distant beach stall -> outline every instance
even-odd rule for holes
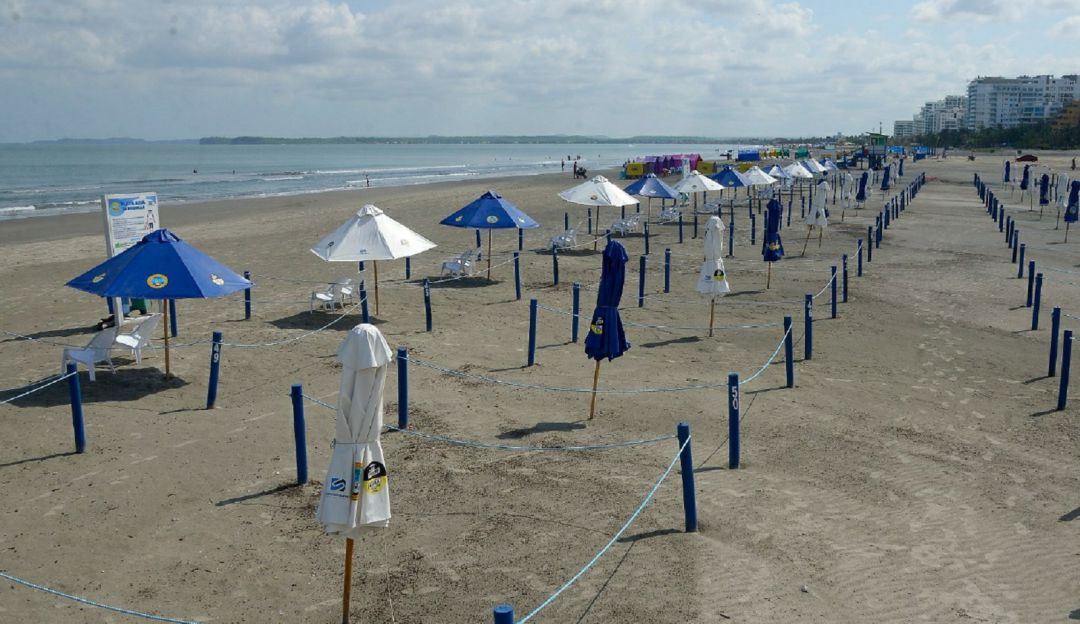
[[[753,148],[751,149],[739,149],[737,157],[737,160],[741,162],[754,161],[760,160],[760,152],[758,148]]]
[[[622,179],[634,179],[642,177],[651,173],[657,176],[669,175],[679,170],[684,160],[690,160],[690,170],[698,169],[698,164],[704,161],[699,153],[687,154],[653,155],[638,158],[625,164],[620,175]]]

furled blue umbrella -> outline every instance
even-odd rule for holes
[[[604,249],[602,257],[602,267],[596,305],[585,341],[585,353],[590,358],[596,360],[593,382],[589,418],[593,418],[595,407],[596,391],[601,360],[606,358],[610,361],[620,356],[630,348],[618,309],[625,281],[625,267],[628,256],[623,246],[617,241],[610,241]]]
[[[651,199],[655,197],[664,200],[668,199],[677,200],[679,196],[678,192],[659,178],[654,173],[650,173],[635,181],[623,189],[627,194],[631,195],[644,196],[648,198],[647,211],[647,220],[651,220]]]
[[[1039,183],[1040,205],[1040,219],[1042,216],[1043,206],[1049,205],[1050,201],[1049,193],[1050,177],[1047,173],[1041,175]]]
[[[1072,181],[1067,207],[1064,216],[1064,220],[1066,223],[1065,242],[1067,242],[1067,237],[1070,223],[1077,221],[1080,216],[1080,180]]]
[[[538,223],[511,203],[493,191],[489,190],[472,202],[442,220],[440,224],[455,227],[479,229],[488,229],[487,278],[490,279],[491,257],[491,229],[531,229],[540,227]]]
[[[1008,184],[1011,180],[1011,161],[1005,160],[1003,167],[1003,184]]]
[[[102,297],[126,297],[163,300],[172,299],[221,297],[242,289],[250,288],[252,283],[229,268],[179,238],[167,229],[159,229],[148,234],[138,243],[68,282],[68,286]],[[168,306],[163,306],[164,313],[166,377],[170,375],[170,363],[168,345]]]
[[[1031,165],[1025,164],[1023,169],[1022,176],[1019,186],[1021,192],[1020,201],[1022,202],[1024,195],[1031,187]],[[1029,209],[1031,206],[1032,200],[1029,195]]]
[[[867,190],[869,178],[869,172],[865,170],[860,178],[856,195],[856,203],[865,203],[867,199]]]
[[[904,175],[904,160],[905,159],[901,158],[898,165],[897,176],[898,179],[902,179]]]
[[[886,191],[891,188],[890,174],[891,166],[885,166],[883,172],[881,186],[881,190]]]
[[[767,290],[771,284],[771,264],[783,257],[784,251],[780,235],[780,227],[783,208],[779,201],[771,198],[767,206],[764,234],[762,248],[763,259],[768,263],[767,280]]]

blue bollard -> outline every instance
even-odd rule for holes
[[[1034,280],[1035,274],[1035,260],[1029,261],[1027,296],[1025,306],[1027,307],[1031,307],[1033,303]]]
[[[219,377],[222,346],[222,334],[219,330],[212,333],[212,341],[211,358],[206,409],[212,409],[215,407]]]
[[[620,206],[621,211],[620,218],[625,220],[626,216],[626,207],[627,206],[624,205]]]
[[[559,282],[559,271],[558,252],[556,247],[553,243],[551,250],[552,258],[553,282],[553,286],[558,286]]]
[[[244,293],[244,300],[245,320],[250,320],[251,316],[251,288],[245,288]],[[249,281],[250,281],[251,275],[249,271],[244,271],[243,277]]]
[[[516,300],[521,300],[521,287],[520,264],[520,252],[514,252],[513,256],[514,272],[515,294]]]
[[[813,307],[813,294],[806,294],[804,306],[804,324],[805,328],[804,347],[804,360],[812,360],[812,341],[813,319],[812,309]]]
[[[1011,240],[1013,228],[1013,223],[1012,218],[1010,215],[1006,220],[1005,235],[1005,239],[1007,246],[1011,246]]]
[[[398,394],[398,429],[408,429],[408,410],[408,351],[406,346],[399,346],[397,350]]]
[[[848,303],[848,280],[849,276],[848,263],[848,258],[847,254],[842,254],[842,303]]]
[[[432,330],[432,317],[431,300],[430,283],[428,278],[425,278],[423,284],[424,303],[425,307],[426,331],[431,332]]]
[[[569,216],[568,212],[564,212],[564,230],[569,230]]]
[[[1038,330],[1040,305],[1041,303],[1041,294],[1043,278],[1043,273],[1038,273],[1035,278],[1035,289],[1032,313],[1031,330]]]
[[[411,257],[405,257],[405,279],[407,280],[411,279]]]
[[[801,202],[800,217],[801,219],[805,219],[806,213],[806,202],[805,197],[800,197]]]
[[[363,323],[369,323],[369,312],[367,296],[367,291],[362,283],[359,289],[359,294],[361,309],[361,319]]]
[[[999,233],[1003,231],[1004,227],[1005,213],[1004,207],[999,212],[998,219],[998,223]]]
[[[588,206],[587,211],[587,231],[589,234],[593,234],[592,208]]]
[[[670,291],[671,258],[671,248],[665,249],[664,270],[664,293],[669,293]]]
[[[647,257],[650,253],[650,235],[649,224],[646,222],[644,225],[644,252]]]
[[[308,482],[308,470],[305,420],[304,415],[303,392],[301,384],[293,384],[291,390],[293,410],[293,417],[295,449],[297,470],[297,484],[302,485]]]
[[[793,352],[792,317],[785,314],[783,324],[785,334],[784,341],[786,382],[786,386],[791,389],[794,385],[794,369]]]
[[[358,272],[361,273],[365,273],[365,262],[363,261],[359,261],[358,264]]]
[[[868,225],[867,239],[869,243],[867,247],[866,255],[867,263],[872,263],[872,251],[874,247],[874,240],[873,227]]]
[[[790,198],[787,206],[787,210],[786,227],[790,227],[791,225],[792,203],[792,199]]]
[[[756,244],[756,215],[752,214],[750,215],[751,227],[751,238],[750,240],[751,244]]]
[[[579,337],[580,298],[580,283],[574,281],[573,286],[572,302],[571,333],[572,342],[577,344]]]
[[[739,377],[738,373],[728,373],[728,421],[729,437],[728,441],[729,451],[729,469],[738,469],[740,462],[740,400]]]
[[[697,532],[697,524],[696,493],[693,462],[690,438],[690,428],[688,422],[680,422],[677,426],[677,437],[680,450],[680,468],[681,472],[685,522],[685,532]]]
[[[66,373],[71,375],[68,379],[69,396],[76,453],[81,453],[85,452],[86,442],[85,426],[81,395],[81,390],[76,363],[69,361],[66,365]]]
[[[170,337],[176,338],[178,334],[177,316],[176,309],[175,299],[169,299],[168,304],[170,319],[169,318],[170,326]]]
[[[638,292],[638,307],[644,307],[645,297],[646,267],[646,263],[647,261],[646,256],[639,256],[639,269]]]
[[[527,366],[533,366],[535,363],[536,339],[536,331],[538,303],[536,298],[530,299],[529,318],[528,344],[527,361]]]
[[[1071,355],[1071,348],[1073,336],[1072,330],[1065,330],[1063,336],[1061,348],[1062,354],[1061,370],[1057,408],[1059,411],[1065,408],[1067,400]]]
[[[730,219],[730,224],[728,230],[729,236],[729,250],[728,257],[734,257],[734,233],[735,229],[733,215]]]
[[[1018,272],[1017,279],[1023,279],[1023,270],[1025,259],[1026,243],[1021,243],[1019,246],[1019,253]]]
[[[1048,377],[1052,377],[1056,375],[1056,371],[1061,313],[1061,307],[1055,306],[1052,311],[1051,323],[1052,321],[1049,355]]]
[[[519,252],[523,250],[524,240],[524,230],[519,228],[517,231],[518,235],[517,237],[518,241],[518,250]]]
[[[696,212],[695,212],[693,220],[693,225],[692,236],[693,240],[698,238],[698,216]]]
[[[512,606],[503,604],[495,607],[493,612],[494,618],[494,624],[514,624],[515,622],[514,610]]]
[[[857,277],[862,277],[863,271],[863,262],[864,240],[859,238],[857,249]]]
[[[681,245],[684,241],[684,228],[683,219],[681,210],[678,217],[678,241]]]
[[[838,288],[837,281],[837,268],[834,264],[831,268],[831,318],[834,319],[837,317],[837,292]]]
[[[1011,262],[1015,264],[1017,262],[1017,258],[1019,249],[1019,245],[1017,244],[1019,240],[1019,230],[1014,230],[1010,247],[1012,251]]]

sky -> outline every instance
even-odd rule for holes
[[[633,0],[0,0],[0,143],[62,138],[139,137],[149,139],[183,139],[207,136],[396,136],[517,134],[676,135],[727,137],[857,134],[912,116],[925,101],[963,93],[974,77],[1080,73],[1080,0],[897,0],[893,1]]]

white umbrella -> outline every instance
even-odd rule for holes
[[[854,197],[854,178],[850,172],[843,172],[840,178],[840,182],[842,205],[842,222],[847,207],[850,207]]]
[[[343,368],[338,397],[334,445],[317,513],[317,519],[324,527],[325,533],[346,537],[346,556],[343,604],[343,622],[348,619],[353,541],[366,528],[387,528],[391,516],[387,472],[379,438],[383,424],[383,389],[392,352],[378,329],[371,324],[360,324],[352,329],[338,348],[337,357]]]
[[[815,160],[811,158],[801,161],[802,166],[808,171],[813,174],[818,174],[827,172],[828,170],[823,166]]]
[[[813,179],[814,175],[798,162],[794,162],[784,167],[783,166],[783,171],[793,178],[798,179]]]
[[[766,186],[774,184],[778,182],[777,178],[770,175],[757,166],[754,166],[742,174],[748,179],[750,186]]]
[[[830,189],[828,182],[823,179],[817,184],[817,190],[812,199],[811,209],[808,213],[805,221],[808,226],[808,232],[807,237],[804,243],[803,255],[805,255],[806,244],[815,225],[819,228],[819,248],[821,245],[821,240],[827,224],[826,204],[827,200],[827,194]]]
[[[708,191],[720,191],[725,188],[722,184],[700,173],[694,169],[690,174],[675,184],[672,188],[681,193],[693,194],[694,226],[695,238],[697,231],[697,197],[696,193],[700,192],[704,193]]]
[[[722,220],[717,216],[711,216],[705,224],[704,251],[705,258],[700,272],[696,290],[702,294],[710,297],[710,309],[709,336],[713,335],[713,327],[716,296],[730,292],[730,287],[724,267],[722,258],[723,252],[723,231],[725,227]]]
[[[376,315],[379,309],[377,261],[409,257],[433,248],[436,244],[388,216],[376,206],[367,204],[334,231],[310,248],[313,253],[326,261],[354,262],[373,261]]]
[[[600,222],[599,207],[604,206],[618,207],[637,204],[639,201],[602,176],[596,176],[591,179],[579,185],[560,192],[559,196],[566,201],[582,205],[597,207],[597,230]],[[596,239],[594,235],[594,251],[596,248]]]

